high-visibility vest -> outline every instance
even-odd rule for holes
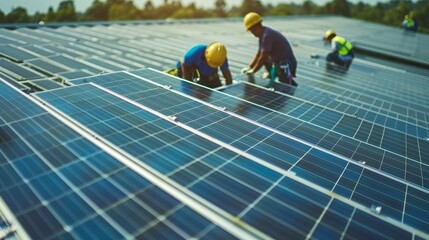
[[[338,51],[341,56],[349,55],[348,54],[353,47],[351,43],[345,40],[347,39],[344,38],[339,36],[335,36],[332,40],[332,41],[340,44],[340,49],[339,47]]]
[[[414,23],[413,19],[409,18],[406,20],[406,23],[407,27],[411,29],[413,27]]]

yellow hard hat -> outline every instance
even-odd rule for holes
[[[260,15],[254,12],[250,12],[246,14],[243,21],[247,32],[250,28],[259,23],[263,20]]]
[[[226,47],[222,44],[218,42],[211,42],[207,47],[205,53],[205,57],[209,66],[213,68],[215,68],[219,67],[225,62],[227,51],[226,52]]]
[[[332,36],[336,36],[336,33],[332,30],[327,30],[324,36],[324,38],[325,40]]]

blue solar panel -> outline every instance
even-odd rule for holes
[[[203,237],[214,231],[223,238],[234,238],[230,234],[203,217],[180,201],[168,194],[141,175],[135,172],[73,130],[33,102],[29,98],[13,89],[4,82],[0,82],[0,196],[31,238],[37,239],[60,238],[133,238],[140,235],[161,238],[165,236],[174,236],[182,238]],[[180,220],[188,218],[190,225],[185,228]]]
[[[257,76],[253,84],[244,75],[234,75],[235,84],[214,91],[149,69],[127,73],[99,74],[127,68],[151,67],[161,71],[173,67],[187,49],[195,44],[208,43],[221,36],[228,49],[229,66],[233,74],[246,65],[257,47],[257,41],[244,31],[240,20],[203,20],[123,22],[119,25],[107,23],[70,23],[30,28],[16,26],[15,30],[0,29],[0,43],[15,45],[13,49],[4,49],[3,54],[16,62],[28,57],[26,51],[39,57],[35,60],[25,60],[23,64],[8,65],[0,61],[0,70],[18,88],[23,79],[27,85],[41,81],[21,76],[35,69],[42,74],[36,79],[55,78],[72,81],[76,86],[46,91],[42,94],[23,94],[0,81],[0,240],[5,234],[21,233],[15,224],[21,224],[33,239],[79,238],[128,239],[267,239],[271,238],[326,239],[429,239],[429,169],[428,164],[429,110],[426,91],[429,72],[423,67],[428,54],[424,44],[429,38],[422,34],[405,35],[400,30],[341,17],[266,17],[264,24],[282,32],[292,44],[298,61],[297,88],[276,83],[263,88],[269,82]],[[327,26],[353,42],[356,50],[362,49],[393,58],[384,60],[356,53],[356,58],[348,72],[326,69],[323,55],[330,50],[319,40]],[[42,61],[53,62],[74,70],[66,72]],[[2,218],[3,209],[9,209],[8,217]],[[316,52],[321,58],[309,58]],[[18,218],[15,222],[8,219],[14,215]],[[405,65],[404,60],[418,66]],[[391,62],[399,57],[402,62]]]
[[[25,62],[34,68],[39,69],[39,71],[41,71],[52,75],[52,74],[64,72],[70,69],[63,66],[60,66],[56,64],[45,60],[39,59],[35,59],[33,60],[27,61]]]
[[[6,81],[15,87],[15,88],[23,90],[29,89],[30,88],[26,86],[16,81],[16,80],[9,76],[5,74],[1,73],[0,74],[0,78]]]
[[[349,73],[346,78],[339,76],[323,76],[325,70],[310,64],[311,65],[304,65],[305,71],[310,71],[323,77],[319,80],[312,80],[307,78],[303,78],[303,83],[297,92],[297,96],[312,102],[318,103],[340,111],[399,131],[422,138],[429,136],[427,121],[427,113],[429,109],[425,105],[425,94],[416,90],[425,86],[423,77],[413,76],[413,81],[401,81],[409,76],[406,73],[390,71],[379,71],[375,74],[367,73],[363,76]],[[410,88],[415,91],[406,90],[412,83],[418,86]],[[403,93],[412,92],[409,96]],[[371,86],[370,90],[365,86]],[[403,94],[398,95],[399,90]],[[386,76],[388,72],[391,76]],[[386,86],[393,86],[389,88]]]
[[[0,31],[1,35],[8,38],[13,39],[20,40],[17,42],[22,42],[30,44],[42,44],[47,43],[50,41],[46,39],[41,39],[36,37],[32,37],[31,35],[20,34],[14,31],[10,31],[2,28]],[[13,43],[15,44],[15,40]]]
[[[232,215],[240,215],[248,211],[242,218],[252,225],[259,214],[271,216],[267,226],[257,226],[264,232],[276,237],[287,233],[296,236],[304,236],[314,227],[314,220],[319,217],[331,197],[316,192],[312,187],[302,193],[304,199],[321,199],[317,203],[323,206],[317,214],[309,219],[296,213],[304,210],[284,208],[284,205],[297,204],[293,196],[275,195],[276,191],[296,191],[289,189],[290,185],[302,189],[301,183],[284,176],[289,168],[298,177],[338,193],[344,197],[369,208],[374,204],[387,210],[382,213],[401,223],[403,214],[409,214],[418,219],[426,217],[401,210],[398,215],[395,206],[391,206],[386,198],[396,186],[401,195],[394,197],[395,201],[405,203],[407,189],[414,187],[378,174],[373,178],[374,172],[362,166],[337,157],[269,130],[200,103],[149,83],[123,73],[119,73],[86,80],[103,82],[116,92],[124,91],[129,95],[132,88],[145,96],[137,101],[168,116],[175,115],[178,121],[215,139],[219,140],[253,159],[258,159],[256,165],[244,157],[221,149],[209,141],[149,116],[134,104],[110,95],[86,83],[77,87],[36,94],[41,98],[117,146],[216,205],[221,206]],[[287,219],[277,219],[276,214],[292,215],[295,220],[303,221],[299,228]],[[377,181],[392,187],[387,189],[377,188],[374,192],[364,191]],[[256,209],[246,210],[248,206],[273,186],[267,197],[259,200]],[[355,172],[358,177],[350,179],[344,172]],[[196,171],[191,166],[202,163],[204,168]],[[270,229],[269,226],[282,226],[281,229]],[[365,198],[359,198],[361,191],[365,193]],[[273,205],[280,204],[278,208],[267,208]],[[350,180],[354,186],[343,184]],[[410,224],[419,230],[422,226]]]
[[[312,118],[307,107],[310,103],[305,103],[303,108],[299,108],[301,104],[295,105],[293,99],[281,92],[291,95],[294,90],[286,86],[277,85],[278,92],[268,91],[259,87],[246,84],[237,84],[222,91],[239,98],[233,98],[227,95],[214,92],[209,96],[204,97],[204,100],[226,108],[230,111],[234,112],[319,146],[359,162],[363,162],[367,165],[413,183],[427,188],[429,183],[429,169],[425,163],[428,154],[429,148],[421,148],[429,143],[425,140],[402,136],[404,142],[408,143],[408,149],[397,147],[400,140],[398,137],[390,137],[389,131],[384,131],[385,139],[382,146],[373,143],[371,138],[365,143],[352,138],[353,136],[358,138],[360,132],[355,133],[354,126],[360,126],[355,122],[362,122],[361,120],[340,115],[327,109],[323,111],[327,117],[322,117],[321,112],[314,111],[318,116]],[[172,86],[176,89],[187,94],[195,93],[197,91],[189,91],[189,84],[173,79],[167,75],[151,70],[138,70],[135,74],[148,78],[159,84]],[[132,91],[138,87],[127,86],[127,89],[122,89],[120,93],[138,101],[145,96],[134,96]],[[302,120],[281,113],[289,111],[287,110],[301,111]],[[368,128],[367,136],[370,132],[377,137],[374,128]],[[418,154],[412,154],[413,146],[421,146],[417,150]],[[120,82],[111,82],[116,85],[112,89],[120,89]],[[109,87],[108,83],[101,83],[102,81],[93,80]],[[144,83],[137,81],[138,85],[143,85]],[[153,104],[160,104],[158,100]],[[268,107],[263,109],[260,105]],[[124,80],[123,85],[128,85]],[[244,103],[242,99],[249,101]],[[157,110],[162,107],[156,106]],[[365,129],[362,125],[360,129]],[[276,109],[273,113],[272,108]],[[332,129],[337,131],[328,131]],[[308,119],[309,115],[312,120]],[[259,105],[250,104],[255,103]]]
[[[7,58],[11,59],[16,62],[21,62],[24,60],[32,59],[37,58],[37,56],[33,54],[27,53],[29,52],[24,51],[13,45],[7,44],[9,45],[0,45],[0,55],[2,55],[6,57]]]
[[[13,77],[19,80],[29,80],[39,78],[43,77],[42,76],[42,75],[25,67],[19,65],[15,63],[2,59],[0,59],[0,69],[5,69],[1,71],[3,72],[4,71],[11,74],[15,76]]]
[[[85,63],[78,60],[67,57],[62,55],[57,55],[59,56],[53,56],[47,57],[51,60],[59,63],[70,68],[78,70],[86,70],[92,72],[93,74],[97,74],[103,71],[101,68],[97,68],[89,65]]]
[[[57,75],[67,80],[81,78],[91,76],[93,75],[89,72],[84,70],[72,70],[74,71],[70,71],[59,73]]]
[[[44,90],[54,89],[63,87],[64,86],[60,83],[54,80],[50,79],[41,79],[39,80],[35,80],[31,81],[32,84],[37,86],[38,87],[43,89]]]

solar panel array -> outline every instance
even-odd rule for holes
[[[1,29],[0,60],[0,201],[0,236],[37,239],[58,238],[157,238],[240,239],[263,238],[324,239],[429,239],[429,140],[427,88],[429,72],[421,68],[358,55],[348,72],[326,70],[323,58],[310,58],[311,53],[323,56],[328,50],[319,41],[325,29],[332,28],[347,35],[365,50],[377,51],[379,40],[370,36],[374,31],[388,37],[391,46],[402,46],[405,39],[412,45],[394,50],[383,48],[378,53],[424,64],[428,57],[421,44],[428,36],[404,34],[398,29],[337,17],[290,17],[286,18],[265,18],[264,23],[284,33],[292,43],[298,59],[297,88],[278,83],[270,84],[260,76],[239,75],[239,69],[247,64],[257,47],[257,40],[243,30],[241,19],[164,22],[160,21],[123,24],[83,25],[74,27]],[[208,43],[215,40],[226,43],[231,70],[234,74],[234,84],[214,90],[166,74],[161,71],[172,67],[188,48],[197,43]]]

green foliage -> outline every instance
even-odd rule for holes
[[[140,11],[136,8],[132,2],[128,2],[120,4],[117,3],[113,4],[109,7],[108,14],[108,19],[111,20],[126,20],[139,19],[141,15]]]
[[[208,12],[204,10],[195,9],[194,7],[188,7],[186,8],[182,8],[175,12],[174,13],[170,18],[175,19],[198,18],[210,17],[211,14]]]
[[[99,0],[94,0],[92,4],[85,12],[82,17],[82,20],[87,21],[107,21],[108,19],[108,11],[109,9],[107,5]]]
[[[121,20],[154,19],[187,18],[226,17],[241,17],[252,11],[264,16],[270,15],[277,16],[292,15],[329,14],[338,15],[391,25],[399,28],[405,14],[414,14],[419,23],[419,32],[429,33],[429,0],[395,0],[385,1],[374,4],[369,4],[361,2],[356,3],[352,3],[347,0],[333,0],[323,5],[318,5],[313,2],[315,0],[306,0],[301,4],[281,4],[275,5],[271,4],[263,5],[260,0],[243,0],[241,5],[237,7],[235,6],[227,10],[226,7],[227,0],[215,0],[212,10],[206,10],[197,8],[193,3],[187,6],[182,6],[181,0],[164,0],[162,4],[158,6],[153,5],[152,0],[147,0],[140,8],[135,6],[133,0],[94,0],[91,6],[82,13],[76,13],[73,0],[63,0],[59,5],[56,12],[51,6],[46,13],[37,13],[32,16],[28,15],[26,9],[22,7],[17,7],[7,14],[3,13],[0,9],[0,23],[9,23],[38,22],[42,20],[46,22],[71,21],[98,21]]]
[[[348,4],[347,0],[333,0],[329,5],[329,9],[327,9],[329,13],[337,15],[340,15],[348,17],[352,14],[350,14],[350,10],[349,3]]]
[[[291,7],[287,4],[280,4],[270,9],[267,15],[277,16],[288,15],[293,15],[293,11]]]
[[[47,22],[55,22],[56,20],[56,14],[52,7],[51,6],[48,10],[48,12],[44,18],[44,20],[42,21]]]
[[[67,0],[60,2],[56,15],[56,21],[59,22],[67,22],[76,21],[77,19],[74,4],[72,0]]]
[[[29,22],[30,18],[28,14],[26,9],[22,7],[17,7],[13,9],[12,8],[11,12],[6,15],[5,20],[6,23],[25,23]]]
[[[6,16],[3,11],[0,10],[0,23],[5,23],[6,21]]]
[[[306,0],[303,4],[302,6],[303,14],[312,14],[314,13],[314,9],[318,7],[310,0]]]
[[[215,10],[214,10],[216,18],[217,17],[226,17],[228,16],[225,10],[226,4],[225,0],[216,0],[215,3]]]
[[[243,2],[239,10],[240,16],[244,16],[248,13],[251,12],[255,12],[261,15],[264,15],[265,11],[265,9],[261,2],[258,0],[243,0]]]

